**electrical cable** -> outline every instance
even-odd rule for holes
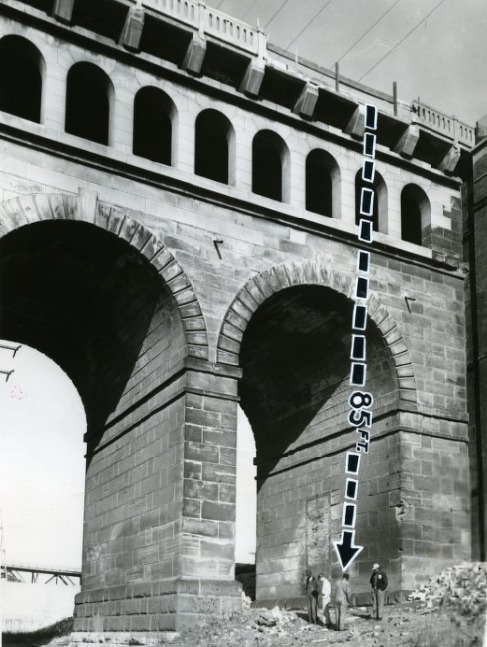
[[[216,7],[215,8],[215,9],[219,9],[223,3],[224,1],[225,0],[220,0],[220,1]]]
[[[268,26],[281,11],[289,1],[290,0],[283,0],[283,1],[280,6],[275,12],[272,16],[267,22],[264,26],[264,28],[265,30]]]
[[[250,7],[245,13],[242,17],[242,20],[244,20],[251,11],[252,11],[259,1],[260,0],[254,0],[253,4]]]
[[[310,20],[293,39],[286,47],[286,49],[289,49],[294,43],[308,28],[314,21],[329,5],[334,0],[328,0],[328,1]]]
[[[381,63],[384,59],[395,51],[407,38],[429,18],[433,13],[435,11],[446,1],[444,0],[440,0],[430,12],[414,27],[410,31],[390,50],[383,56],[368,70],[360,77],[359,82]]]
[[[374,27],[382,21],[394,8],[402,0],[395,0],[397,1],[379,17],[368,30],[363,33],[337,60],[336,62],[340,62],[346,55],[372,31]]]

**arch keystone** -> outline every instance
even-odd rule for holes
[[[98,193],[85,189],[80,188],[78,192],[78,207],[80,211],[83,215],[83,219],[88,222],[95,224],[97,214],[98,206]]]

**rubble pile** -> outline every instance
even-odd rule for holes
[[[296,613],[281,609],[277,605],[271,610],[266,610],[259,613],[254,622],[259,631],[272,628],[274,630],[270,633],[277,633],[285,631],[289,628],[289,625],[298,625],[303,629],[312,628],[306,621],[299,617]]]
[[[409,597],[409,601],[417,601],[424,602],[428,608],[439,607],[455,608],[460,614],[474,620],[485,615],[487,608],[487,563],[481,562],[459,564],[445,569],[437,576],[431,578],[427,584],[422,585]]]

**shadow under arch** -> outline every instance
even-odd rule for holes
[[[78,389],[87,414],[88,455],[94,451],[102,436],[103,429],[129,413],[139,399],[148,397],[154,386],[163,382],[183,363],[187,355],[206,357],[208,352],[205,323],[190,281],[169,250],[148,229],[114,209],[104,210],[100,204],[91,204],[91,214],[81,198],[57,194],[19,198],[2,203],[0,209],[1,306],[0,335],[33,346],[52,359],[66,372]],[[200,327],[197,344],[191,343],[195,325]]]
[[[4,236],[28,225],[48,221],[74,221],[94,225],[97,230],[110,234],[125,242],[155,269],[164,282],[176,305],[182,321],[187,349],[187,355],[204,359],[208,358],[208,340],[206,323],[199,302],[189,278],[170,250],[165,246],[164,241],[137,220],[127,215],[122,209],[99,202],[95,194],[82,191],[77,195],[56,193],[48,194],[33,194],[11,199],[0,203],[0,242]]]
[[[268,299],[282,290],[297,286],[321,286],[329,288],[349,299],[353,299],[354,277],[326,266],[318,261],[277,265],[254,276],[242,287],[227,310],[221,327],[217,345],[217,360],[224,364],[239,365],[239,357],[243,336],[252,317],[260,306]],[[417,403],[416,383],[411,358],[407,347],[394,319],[373,293],[367,303],[369,319],[376,325],[389,349],[397,373],[398,387],[398,401],[401,406],[410,407]],[[351,316],[347,322],[347,334],[350,335]]]
[[[241,406],[249,418],[255,437],[257,453],[257,482],[260,489],[268,475],[289,467],[283,459],[303,451],[303,447],[310,448],[332,443],[347,431],[346,414],[348,397],[351,391],[349,381],[350,359],[350,323],[352,318],[353,302],[343,295],[323,286],[302,285],[287,288],[270,297],[256,310],[245,332],[241,345],[240,360],[243,375],[240,385]],[[397,380],[390,354],[376,325],[370,321],[366,334],[368,375],[367,388],[375,395],[374,414],[397,407]]]
[[[184,331],[173,300],[157,271],[126,242],[87,223],[58,221],[31,224],[7,235],[0,241],[2,317],[0,323],[0,336],[13,339],[33,347],[47,355],[63,369],[77,387],[86,410],[88,449],[89,453],[95,449],[99,435],[108,422],[138,401],[151,387],[146,378],[147,374],[153,372],[160,378],[169,376],[185,356]]]

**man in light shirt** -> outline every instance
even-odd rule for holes
[[[331,589],[331,585],[328,579],[324,575],[320,573],[318,576],[318,609],[322,616],[324,625],[329,627],[331,624],[330,613]]]

